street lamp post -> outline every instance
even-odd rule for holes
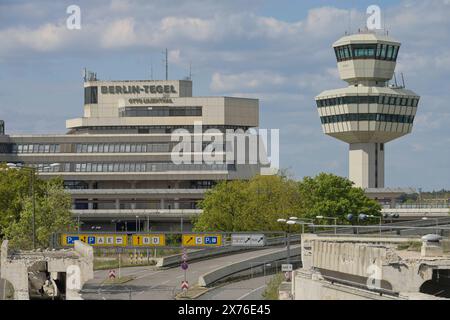
[[[436,224],[436,234],[438,234],[439,220],[435,218],[432,218],[424,217],[421,219],[425,221],[430,219],[435,220]]]
[[[334,226],[335,224],[334,231],[335,236],[337,233],[337,218],[335,217],[327,217],[320,215],[315,217],[317,218],[315,219],[323,219],[334,220]]]
[[[277,219],[278,224],[279,223],[286,224],[288,225],[287,230],[287,263],[290,264],[290,226],[298,224],[298,225],[302,225],[302,234],[304,234],[304,228],[305,224],[309,224],[304,221],[300,221],[300,219],[296,217],[290,217],[289,220],[285,219]],[[312,222],[312,219],[301,219],[304,220],[311,220]]]
[[[287,262],[289,265],[290,261],[290,227],[289,224],[287,229],[286,236],[287,254]],[[289,220],[283,219],[277,219],[278,224],[279,223],[282,223],[287,224],[287,221]]]

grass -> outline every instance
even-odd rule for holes
[[[282,282],[286,280],[283,273],[278,273],[271,279],[262,295],[265,300],[278,300],[279,298],[279,288]]]
[[[126,276],[122,277],[113,279],[108,279],[102,282],[104,283],[101,284],[108,285],[121,284],[134,280],[134,277],[130,276]]]

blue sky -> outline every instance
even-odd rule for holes
[[[65,119],[82,116],[82,85],[81,70],[85,67],[97,72],[100,79],[149,79],[152,64],[154,78],[163,78],[162,50],[168,47],[171,79],[186,77],[192,61],[195,95],[222,95],[256,97],[260,99],[260,122],[262,128],[280,128],[280,164],[298,178],[324,171],[346,176],[348,172],[348,145],[323,134],[313,97],[325,89],[344,87],[346,83],[339,80],[331,44],[347,31],[353,32],[365,25],[367,5],[378,4],[383,10],[383,23],[393,37],[403,42],[396,71],[405,73],[407,87],[422,96],[412,134],[386,145],[386,185],[390,187],[420,187],[426,190],[450,188],[450,76],[450,0],[406,1],[312,1],[218,0],[78,1],[22,1],[0,0],[0,118],[5,120],[9,134],[46,133],[65,133]],[[69,31],[65,26],[67,5],[80,5],[82,29]]]

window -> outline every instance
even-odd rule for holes
[[[84,91],[85,95],[84,100],[84,104],[97,104],[98,102],[98,87],[94,86],[96,87],[85,87]]]

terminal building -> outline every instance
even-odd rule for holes
[[[0,162],[35,167],[41,178],[62,177],[66,188],[72,195],[74,216],[80,224],[81,230],[120,231],[151,231],[190,230],[191,219],[201,213],[197,203],[204,198],[205,192],[219,181],[250,178],[260,173],[259,162],[255,164],[235,162],[236,158],[224,160],[227,153],[234,150],[234,144],[222,143],[223,150],[218,148],[214,150],[215,162],[202,162],[202,154],[214,140],[218,147],[217,135],[223,135],[231,130],[245,131],[259,126],[259,101],[255,99],[228,97],[193,97],[192,92],[192,80],[99,81],[94,73],[88,73],[84,80],[84,114],[81,118],[66,120],[67,133],[59,135],[5,135],[4,122],[0,120]],[[179,164],[173,162],[172,151],[179,145],[179,141],[174,141],[173,134],[185,129],[178,137],[191,139],[193,145],[191,150],[183,150],[192,161]],[[208,133],[214,128],[216,133]]]
[[[324,91],[315,98],[324,133],[349,144],[349,179],[353,181],[355,185],[364,189],[381,189],[385,187],[385,171],[384,167],[385,157],[385,144],[404,135],[411,133],[420,97],[412,91],[405,88],[404,83],[400,85],[394,84],[390,85],[389,81],[395,77],[394,71],[401,43],[385,35],[377,34],[373,32],[362,32],[352,35],[346,35],[333,44],[340,78],[348,83],[348,87]]]

